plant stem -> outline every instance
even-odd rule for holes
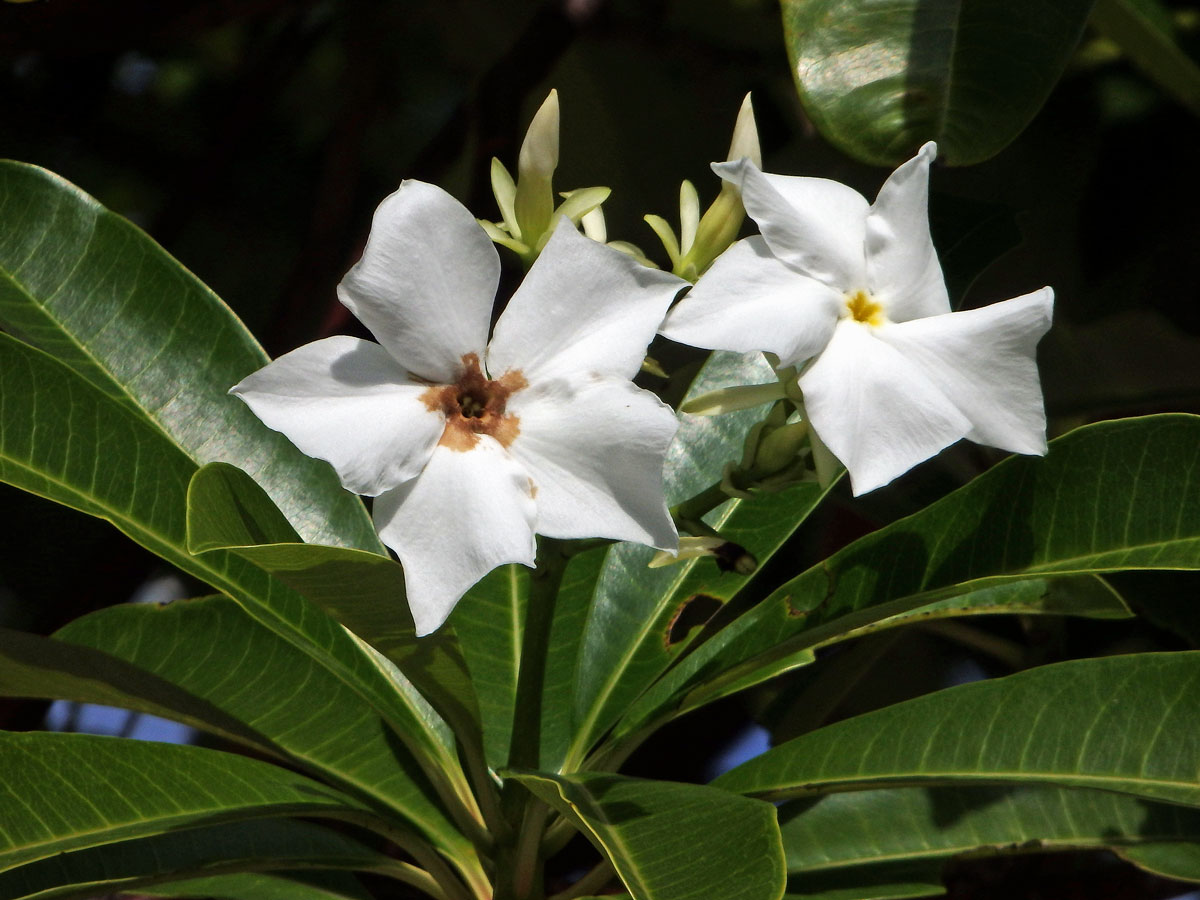
[[[438,886],[440,890],[439,896],[447,900],[473,900],[472,893],[468,890],[434,848],[409,828],[381,819],[374,815],[365,812],[360,814],[353,813],[341,816],[346,821],[353,823],[387,839],[410,855]],[[475,896],[482,899],[485,895],[480,893],[477,888]]]
[[[560,892],[551,896],[548,900],[568,900],[598,893],[614,877],[614,869],[609,859],[603,859],[574,884]]]

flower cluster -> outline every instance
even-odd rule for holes
[[[533,230],[515,205],[502,244],[520,237],[529,272],[488,335],[501,264],[489,235],[462,205],[436,186],[408,180],[380,205],[363,255],[339,286],[338,297],[368,327],[379,343],[341,335],[306,345],[269,364],[231,389],[270,427],[285,434],[305,453],[331,462],[345,488],[374,498],[375,527],[404,566],[407,594],[419,635],[437,629],[470,586],[498,564],[534,564],[535,536],[631,540],[674,552],[679,538],[664,500],[661,469],[678,420],[668,406],[632,383],[655,332],[696,347],[773,353],[784,392],[802,412],[807,426],[771,425],[793,445],[807,430],[847,468],[855,494],[880,487],[962,437],[1019,453],[1045,453],[1045,421],[1033,350],[1051,321],[1050,288],[980,309],[952,313],[926,219],[929,169],[937,148],[929,143],[887,179],[873,204],[837,181],[766,174],[750,157],[714,165],[762,233],[730,245],[668,314],[668,306],[689,283],[581,235],[563,210]],[[556,153],[548,153],[541,177],[538,196],[546,195]],[[557,101],[552,97],[553,142],[557,148]],[[537,167],[523,162],[524,185]]]

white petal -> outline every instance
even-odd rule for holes
[[[568,220],[563,219],[498,321],[487,355],[488,372],[494,379],[511,369],[521,369],[530,382],[582,373],[632,378],[639,370],[648,345],[662,321],[669,303],[687,282],[668,273],[651,269],[620,253],[579,234]]]
[[[377,495],[415,476],[425,464],[444,430],[445,419],[420,400],[429,385],[415,382],[380,345],[349,336],[335,336],[300,347],[255,372],[232,389],[268,427],[285,434],[304,454],[331,462],[345,488],[360,494]]]
[[[598,537],[634,541],[663,549],[675,549],[678,538],[665,504],[662,481],[663,458],[679,424],[670,409],[650,393],[619,379],[561,380],[540,383],[514,396],[508,410],[519,418],[520,432],[509,449],[531,476],[536,490],[539,533],[558,538]]]
[[[848,319],[840,322],[828,347],[799,379],[810,423],[830,450],[848,469],[855,496],[888,484],[905,471],[968,434],[972,424],[917,366],[909,362],[901,353],[874,335],[869,327]]]
[[[456,380],[463,355],[474,353],[483,356],[500,268],[499,259],[490,239],[464,206],[440,188],[409,179],[381,203],[374,215],[371,232],[362,257],[337,287],[339,299],[361,320],[385,348],[409,371],[433,382],[448,383]]]
[[[829,342],[843,302],[840,294],[824,284],[793,271],[775,258],[761,237],[756,236],[737,242],[724,252],[667,317],[660,332],[672,340],[697,347],[745,352],[759,350],[775,353],[785,367],[817,354]]]
[[[1018,453],[1039,454],[1046,453],[1045,416],[1035,356],[1037,342],[1050,326],[1054,293],[1047,287],[1033,293],[985,307],[917,320],[879,329],[878,336],[901,352],[909,362],[921,369],[972,423],[968,439]]]
[[[888,319],[897,322],[950,312],[948,296],[941,268],[930,236],[928,218],[929,165],[936,155],[936,144],[928,141],[915,157],[899,167],[883,185],[866,219],[866,263],[869,290],[883,303]]]
[[[427,634],[439,628],[463,594],[490,570],[505,563],[521,563],[533,567],[535,554],[534,525],[536,512],[529,478],[520,465],[494,440],[483,435],[473,449],[463,452],[439,445],[418,477],[376,499],[372,515],[382,541],[396,552],[404,569],[406,592],[418,635]]]
[[[735,162],[712,164],[716,173],[739,188],[746,211],[755,221],[772,252],[788,266],[841,292],[860,290],[865,287],[865,224],[869,206],[865,198],[848,186],[828,179],[764,174],[746,158]]]

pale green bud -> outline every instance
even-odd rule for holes
[[[534,248],[549,227],[554,206],[552,178],[558,163],[560,122],[558,97],[556,90],[552,90],[535,115],[527,131],[519,153],[517,187],[514,203],[516,220],[523,242]]]

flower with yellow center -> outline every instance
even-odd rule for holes
[[[937,151],[930,142],[888,178],[873,204],[849,187],[831,180],[766,174],[748,159],[713,165],[718,174],[739,188],[745,208],[763,233],[738,242],[725,252],[667,317],[661,332],[674,340],[705,348],[774,353],[783,367],[800,366],[799,383],[811,427],[848,470],[856,495],[880,487],[962,437],[1019,453],[1043,454],[1046,450],[1044,409],[1034,355],[1037,342],[1050,325],[1053,295],[1050,288],[978,309],[951,313],[943,276],[929,233],[927,211],[929,166]]]
[[[339,299],[368,327],[380,343],[339,335],[294,350],[252,374],[232,389],[266,425],[283,433],[304,453],[331,462],[345,488],[374,498],[373,515],[381,540],[397,553],[404,570],[406,591],[418,635],[437,629],[463,594],[489,570],[504,563],[534,564],[535,532],[557,538],[610,537],[674,551],[678,539],[663,496],[662,461],[678,424],[669,407],[631,383],[668,305],[685,281],[642,265],[579,234],[569,220],[561,221],[488,337],[500,260],[489,238],[463,206],[436,186],[408,180],[378,207],[364,255],[338,286]]]

